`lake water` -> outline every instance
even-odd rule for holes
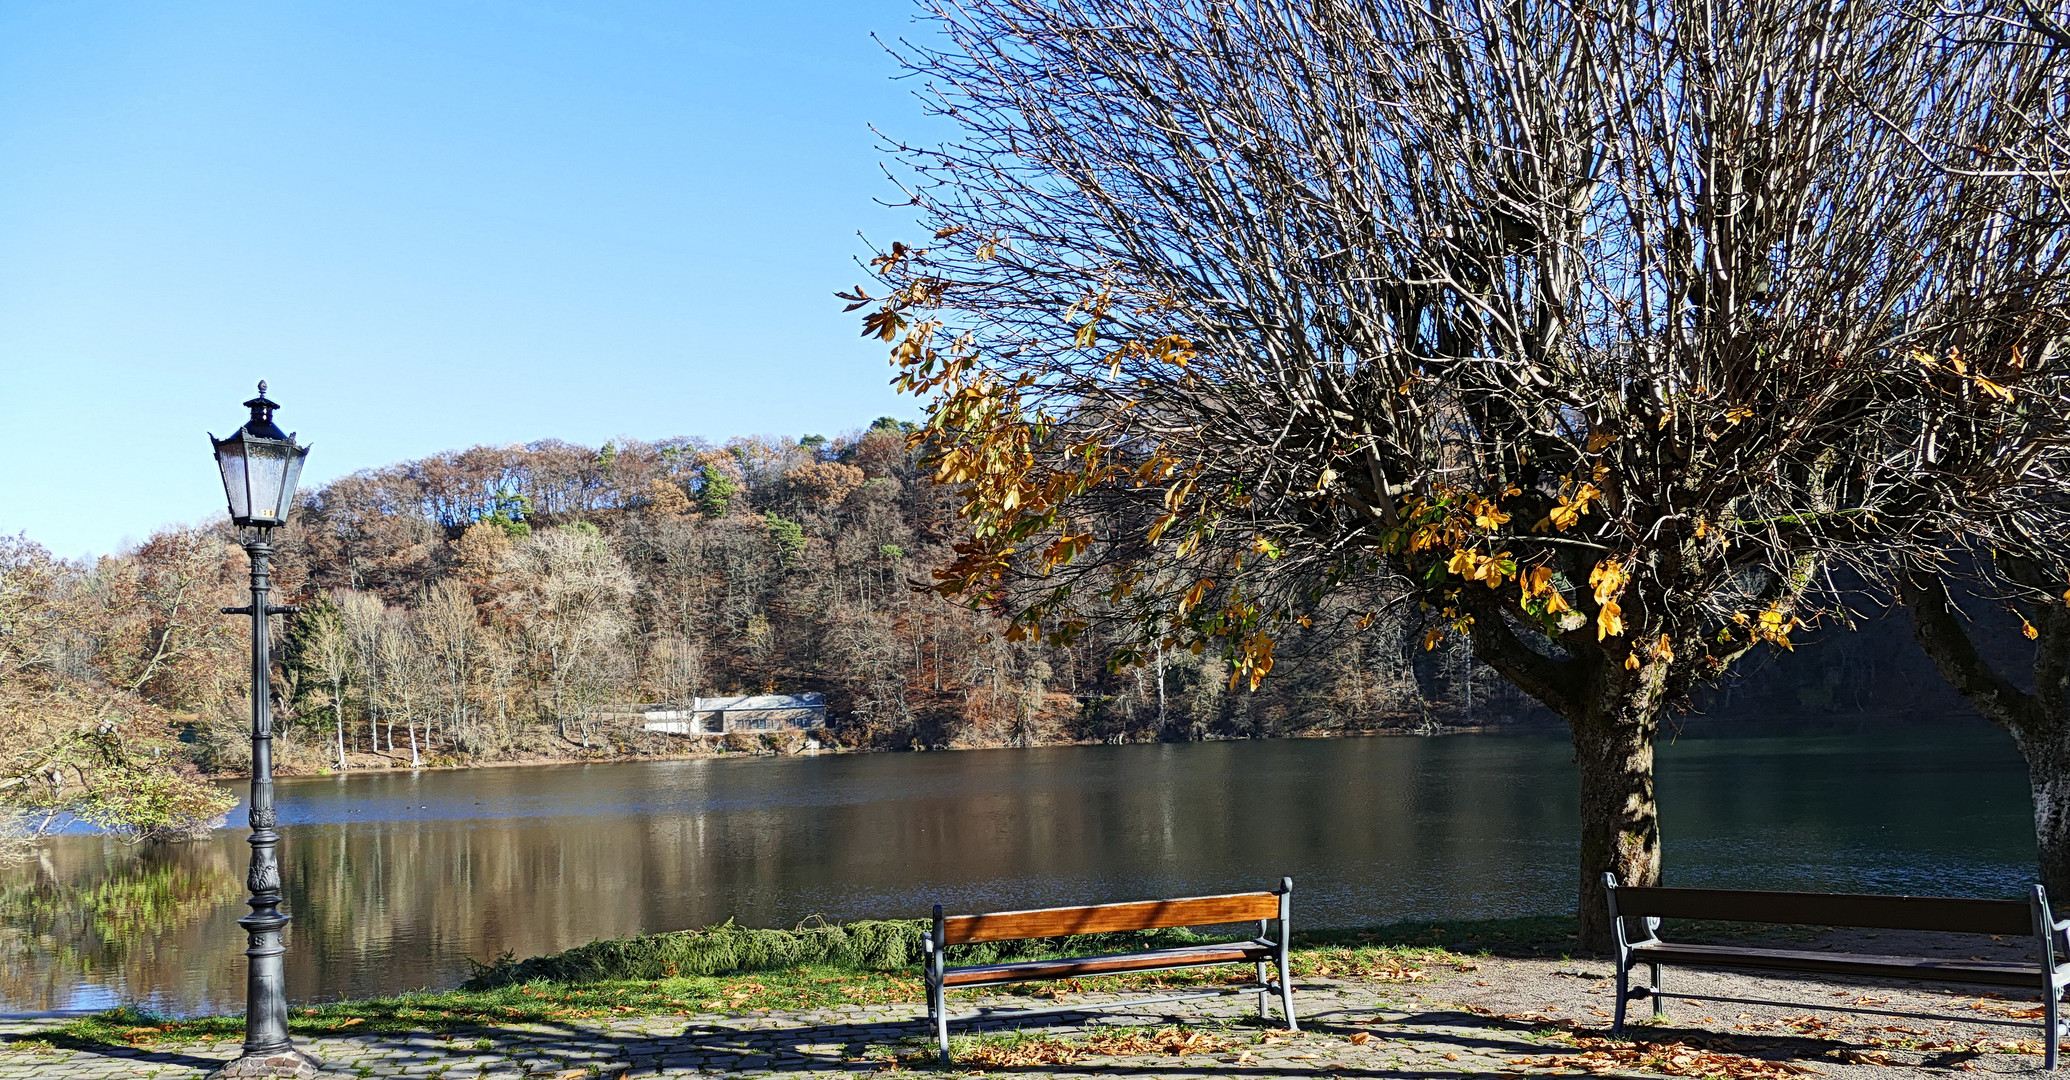
[[[602,937],[694,927],[733,917],[749,925],[790,926],[805,918],[922,917],[933,902],[968,911],[1246,890],[1294,876],[1296,926],[1351,926],[1423,917],[1461,918],[1572,911],[1576,887],[1576,778],[1564,735],[1516,734],[669,761],[286,779],[279,783],[291,1001],[304,1002],[455,985],[473,959],[544,954]],[[2035,858],[2023,769],[2006,736],[1978,721],[1762,735],[1723,726],[1662,745],[1659,786],[1669,883],[1994,896],[2019,895]],[[244,830],[229,827],[205,842],[140,852],[99,834],[57,836],[41,862],[0,871],[0,1009],[33,1010],[139,1004],[178,1014],[242,1009]]]

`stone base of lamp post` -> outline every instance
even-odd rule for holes
[[[320,1077],[339,1075],[327,1072],[323,1063],[315,1057],[291,1047],[269,1053],[243,1056],[230,1061],[215,1071],[208,1074],[206,1080],[316,1080]]]

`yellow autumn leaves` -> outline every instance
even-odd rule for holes
[[[1803,622],[1779,606],[1771,605],[1768,609],[1759,613],[1757,617],[1751,617],[1745,612],[1734,614],[1734,621],[1747,630],[1752,639],[1782,646],[1786,649],[1794,648],[1789,636],[1795,629],[1804,626]]]
[[[1548,615],[1571,611],[1563,595],[1553,583],[1554,571],[1549,567],[1540,566],[1522,572],[1517,576],[1520,590],[1527,602],[1536,601],[1541,604]]]
[[[1532,527],[1535,532],[1564,531],[1575,526],[1583,515],[1587,513],[1590,503],[1603,497],[1601,491],[1592,483],[1583,482],[1575,489],[1562,495],[1557,504],[1548,514]]]
[[[1961,379],[1966,379],[1985,395],[2010,403],[2015,399],[2012,389],[1986,378],[1980,373],[1973,371],[1968,363],[1962,358],[1959,350],[1951,350],[1948,359],[1943,363],[1924,351],[1914,350],[1913,359],[1929,372],[1946,370]],[[2015,367],[2018,363],[2018,351],[2014,350]]]
[[[1589,583],[1599,610],[1597,621],[1598,641],[1624,634],[1623,613],[1618,598],[1630,577],[1621,564],[1614,560],[1604,560],[1597,563],[1591,573]]]
[[[1447,563],[1447,571],[1471,581],[1484,582],[1491,589],[1498,588],[1503,582],[1505,574],[1505,564],[1509,559],[1509,553],[1505,552],[1494,556],[1485,556],[1469,548],[1462,548],[1454,553]]]

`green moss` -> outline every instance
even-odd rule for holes
[[[538,979],[572,984],[622,979],[647,980],[728,972],[770,972],[808,964],[867,971],[915,970],[922,961],[921,936],[929,925],[923,920],[867,921],[784,930],[743,928],[730,921],[703,929],[598,941],[557,954],[517,962],[507,956],[479,966],[464,988],[478,990]],[[951,955],[953,964],[979,964],[1055,956],[1134,951],[1229,939],[1177,930],[1075,936],[957,947]]]
[[[625,1016],[731,1014],[767,1009],[806,1009],[842,1005],[921,1001],[924,988],[916,974],[860,971],[812,965],[751,976],[699,976],[652,980],[615,980],[577,984],[536,981],[483,990],[423,991],[364,1001],[341,1002],[291,1009],[288,1027],[296,1037],[325,1037],[370,1032],[430,1032],[469,1042],[486,1030],[539,1025],[550,1028],[592,1024]],[[132,1008],[120,1008],[73,1020],[61,1026],[15,1040],[73,1048],[178,1044],[242,1039],[245,1025],[241,1014],[174,1020]]]

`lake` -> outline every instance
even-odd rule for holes
[[[1295,926],[1367,925],[1421,917],[1469,918],[1572,911],[1576,889],[1576,779],[1565,735],[1536,733],[664,761],[293,778],[279,783],[291,1001],[306,1002],[456,985],[472,960],[543,954],[604,937],[701,926],[733,917],[748,925],[789,926],[807,918],[923,917],[933,902],[968,911],[1247,890],[1295,877]],[[2031,878],[2034,852],[2024,768],[2006,736],[1980,721],[1862,723],[1786,733],[1717,723],[1662,743],[1657,767],[1669,883],[2015,897]],[[0,1007],[16,1011],[139,1005],[177,1014],[242,1010],[243,807],[208,841],[140,852],[97,833],[56,836],[40,861],[0,871]]]

